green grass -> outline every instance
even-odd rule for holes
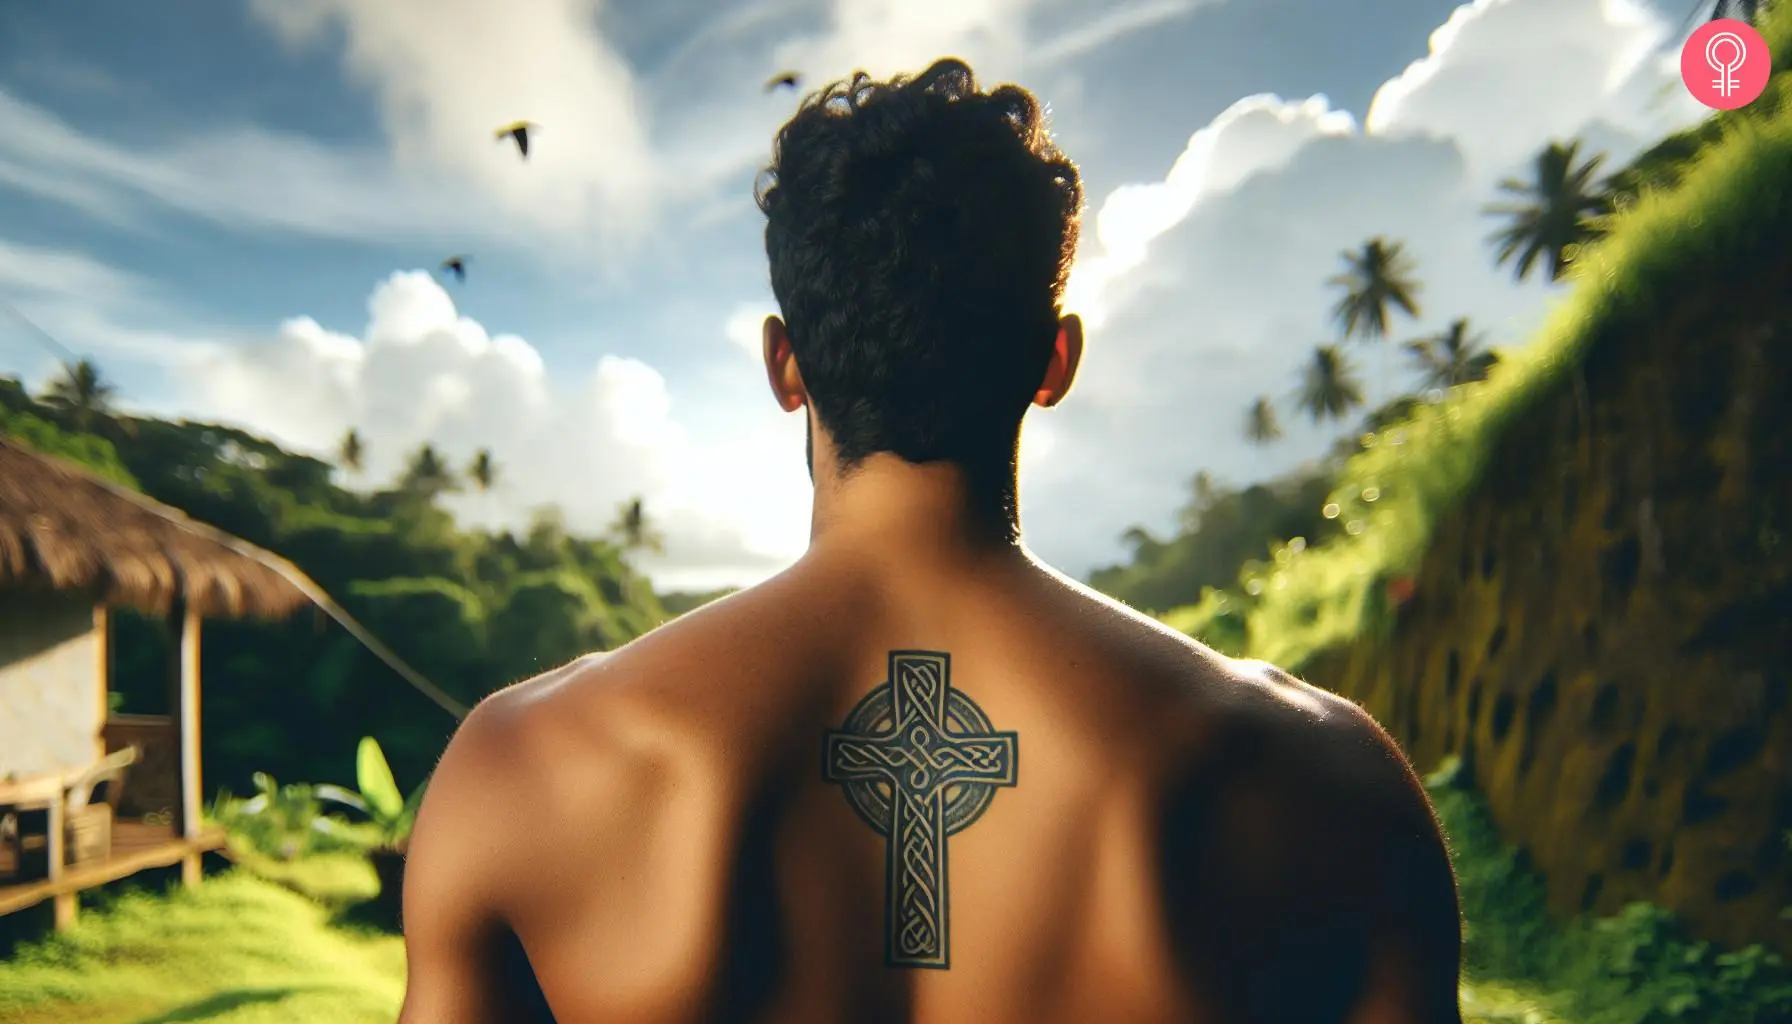
[[[309,897],[335,910],[375,897],[379,888],[377,878],[365,856],[348,852],[315,853],[290,860],[269,857],[233,840],[230,849],[231,858],[251,875]]]
[[[132,891],[84,914],[77,927],[23,947],[0,967],[0,1019],[16,1024],[164,1024],[199,1021],[235,1024],[388,1023],[394,1019],[403,993],[404,961],[400,938],[333,923],[332,904],[239,869],[166,895]],[[320,886],[326,896],[348,894],[364,887],[344,862],[325,855],[306,868],[303,882]]]
[[[1366,448],[1346,462],[1331,498],[1340,520],[1358,530],[1316,547],[1282,546],[1268,562],[1247,566],[1235,591],[1210,591],[1200,603],[1165,613],[1165,622],[1234,655],[1265,659],[1297,672],[1316,655],[1381,629],[1385,580],[1415,570],[1432,538],[1433,525],[1457,508],[1477,482],[1498,439],[1544,397],[1570,385],[1575,371],[1594,345],[1622,345],[1627,334],[1646,331],[1693,287],[1721,287],[1739,261],[1792,237],[1792,194],[1784,185],[1792,176],[1792,75],[1780,74],[1756,103],[1724,121],[1723,138],[1698,150],[1671,189],[1646,192],[1613,219],[1608,237],[1576,259],[1572,287],[1531,344],[1505,355],[1491,380],[1459,389],[1443,403],[1419,406],[1411,419],[1364,438]],[[1792,5],[1780,5],[1763,27],[1776,52],[1792,51]]]
[[[1670,914],[1648,904],[1633,904],[1615,917],[1556,922],[1547,914],[1543,883],[1499,837],[1479,797],[1464,787],[1453,763],[1425,780],[1451,847],[1467,929],[1465,1000],[1489,1007],[1489,1019],[1533,1020],[1538,1024],[1560,1021],[1575,1024],[1755,1024],[1792,1019],[1792,976],[1780,960],[1758,946],[1727,953],[1681,934]]]

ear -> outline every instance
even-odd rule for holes
[[[808,404],[806,390],[793,354],[784,322],[776,315],[766,317],[763,327],[763,356],[770,387],[779,406],[786,412],[792,412]]]
[[[1073,383],[1083,351],[1084,341],[1083,327],[1079,316],[1070,313],[1061,319],[1051,355],[1039,388],[1033,398],[1033,403],[1044,408],[1053,407],[1064,398]]]

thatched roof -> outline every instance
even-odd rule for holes
[[[318,588],[288,561],[186,516],[183,512],[99,477],[71,463],[32,450],[0,436],[0,587],[37,586],[89,594],[96,602],[127,606],[152,614],[167,614],[178,598],[205,617],[285,617],[306,604]]]

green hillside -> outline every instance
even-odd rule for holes
[[[1782,538],[1792,530],[1786,329],[1792,322],[1792,74],[1792,10],[1779,5],[1762,24],[1776,56],[1775,74],[1761,99],[1665,140],[1595,187],[1601,208],[1570,253],[1561,301],[1533,340],[1500,356],[1483,380],[1454,381],[1439,400],[1410,400],[1403,416],[1373,416],[1329,461],[1280,483],[1237,491],[1199,486],[1174,538],[1133,537],[1134,559],[1095,582],[1227,653],[1273,661],[1364,704],[1425,768],[1460,753],[1432,788],[1458,865],[1469,932],[1469,987],[1518,985],[1545,1020],[1742,1022],[1792,1019],[1792,977],[1773,948],[1787,948],[1785,804],[1782,763],[1792,729],[1783,700],[1784,614],[1792,573]],[[1297,525],[1267,544],[1239,525],[1242,506]],[[1318,480],[1327,486],[1318,509],[1298,507]],[[1254,417],[1245,436],[1258,443],[1276,433]],[[1332,405],[1349,410],[1351,396],[1333,380]],[[1571,145],[1557,153],[1572,171],[1581,156]],[[1189,602],[1161,612],[1166,593]]]
[[[1621,348],[1627,333],[1642,329],[1670,311],[1685,279],[1722,280],[1727,267],[1751,268],[1784,246],[1792,233],[1792,192],[1785,169],[1792,158],[1792,77],[1784,73],[1792,56],[1792,10],[1765,15],[1763,29],[1776,55],[1776,72],[1763,97],[1741,111],[1719,114],[1697,128],[1664,141],[1615,178],[1617,206],[1601,240],[1580,255],[1567,278],[1572,288],[1535,340],[1504,356],[1488,381],[1457,388],[1440,404],[1415,403],[1409,418],[1363,435],[1360,450],[1343,462],[1326,502],[1336,506],[1327,519],[1361,525],[1361,533],[1330,531],[1324,542],[1279,543],[1231,583],[1209,589],[1200,601],[1166,612],[1165,621],[1230,653],[1265,659],[1298,671],[1316,656],[1386,626],[1387,582],[1413,572],[1428,547],[1435,523],[1455,510],[1476,484],[1491,447],[1545,397],[1573,385],[1579,367],[1601,349]],[[1133,566],[1136,577],[1159,569],[1155,566]]]
[[[462,705],[586,652],[616,647],[670,617],[646,579],[629,568],[627,549],[644,530],[595,539],[570,535],[553,509],[543,509],[525,531],[490,533],[460,529],[437,501],[449,489],[478,487],[477,473],[447,467],[432,448],[411,453],[409,469],[389,487],[359,486],[353,457],[333,465],[231,427],[127,416],[112,409],[108,387],[96,378],[86,395],[55,390],[33,397],[14,381],[0,380],[0,432],[40,450],[72,459],[294,562],[397,654]],[[254,772],[315,781],[350,782],[356,741],[367,733],[381,739],[402,779],[420,780],[439,755],[456,722],[322,615],[302,616],[285,624],[207,622],[204,642],[206,723],[203,740],[208,783],[244,793]],[[114,703],[120,712],[165,712],[169,636],[162,624],[122,613],[115,620]]]

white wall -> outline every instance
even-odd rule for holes
[[[0,776],[86,766],[98,757],[97,741],[106,713],[101,664],[104,636],[94,628],[94,608],[89,600],[42,592],[0,589]]]

